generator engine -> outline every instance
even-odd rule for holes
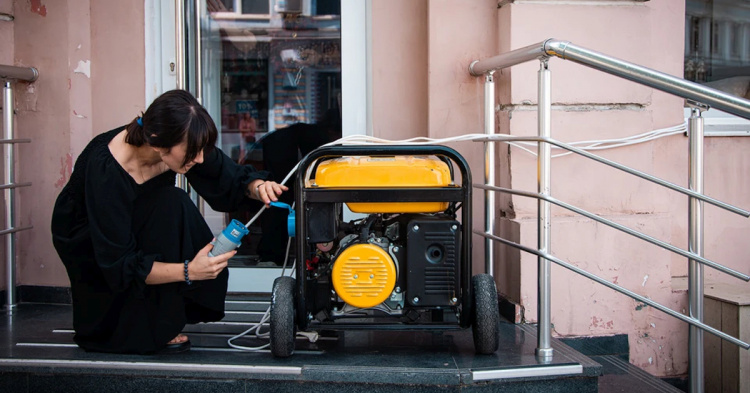
[[[324,285],[331,291],[330,302],[332,306],[329,318],[370,315],[376,312],[393,316],[405,315],[414,320],[419,316],[414,313],[405,314],[406,309],[440,306],[454,306],[458,301],[459,278],[458,261],[461,237],[460,224],[450,215],[398,214],[372,214],[357,222],[341,224],[341,236],[329,252],[324,251],[331,247],[332,243],[317,243],[314,257],[307,261],[308,274],[316,278],[319,285]]]
[[[308,240],[316,241],[306,262],[308,278],[313,278],[318,288],[315,292],[317,298],[324,291],[330,295],[316,302],[317,317],[325,319],[350,318],[374,315],[400,317],[405,322],[423,320],[420,309],[455,306],[460,299],[459,270],[461,227],[455,216],[456,204],[444,202],[377,202],[363,203],[351,202],[346,204],[353,212],[365,214],[363,218],[347,222],[342,221],[338,212],[341,206],[308,204]],[[451,167],[446,162],[436,157],[395,156],[391,157],[347,157],[326,161],[318,165],[314,179],[315,186],[321,188],[376,188],[382,185],[393,187],[447,187],[453,183]]]
[[[468,164],[458,152],[446,146],[432,145],[343,146],[322,146],[311,152],[300,162],[296,183],[293,228],[296,260],[295,277],[282,276],[275,279],[271,298],[270,321],[270,348],[275,357],[288,357],[294,353],[296,331],[339,331],[351,329],[384,330],[427,330],[439,331],[472,328],[476,352],[489,355],[498,349],[499,311],[495,279],[489,274],[471,274],[472,182]]]

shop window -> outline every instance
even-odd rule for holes
[[[280,182],[301,158],[310,151],[341,136],[341,0],[261,1],[239,0],[211,0],[207,4],[210,17],[208,30],[213,37],[211,51],[218,59],[213,67],[205,67],[206,79],[215,78],[219,80],[203,84],[213,86],[215,91],[205,93],[218,98],[220,106],[220,148],[238,163],[252,165],[258,169],[271,171],[273,181]],[[246,237],[235,258],[250,266],[260,263],[281,265],[286,251],[286,210],[269,208],[251,228],[251,235]],[[246,223],[257,211],[247,209],[227,214],[225,221],[236,219]],[[282,201],[292,205],[293,191],[283,194]],[[289,182],[290,189],[294,188],[293,182]]]
[[[227,12],[239,14],[250,14],[269,15],[272,7],[271,4],[272,0],[208,0],[208,9],[214,12]]]
[[[340,1],[316,0],[207,0],[208,9],[215,13],[231,13],[239,15],[263,15],[271,17],[272,13],[283,14],[333,15],[341,15],[341,6]]]
[[[687,0],[686,4],[685,41],[684,78],[750,100],[750,0]],[[714,110],[709,110],[706,114],[706,135],[750,135],[750,121]]]

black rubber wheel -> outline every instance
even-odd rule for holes
[[[296,282],[293,278],[284,276],[276,278],[273,284],[270,315],[270,346],[272,354],[277,357],[288,357],[292,355],[294,350],[294,342],[296,333],[295,324],[295,305],[294,298]]]
[[[479,274],[472,277],[473,301],[473,310],[472,327],[475,351],[480,354],[491,354],[497,351],[499,343],[498,341],[499,327],[499,312],[497,292],[495,282],[493,277],[487,274]]]

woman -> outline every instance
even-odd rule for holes
[[[175,187],[176,173],[185,174],[192,187],[217,211],[230,211],[251,203],[251,198],[269,204],[288,188],[265,179],[268,173],[255,171],[252,167],[237,165],[215,146],[217,128],[206,111],[189,92],[174,90],[163,94],[152,103],[143,115],[124,127],[117,128],[95,137],[78,157],[71,179],[57,198],[52,217],[53,244],[66,268],[71,283],[75,342],[85,350],[124,353],[180,352],[189,349],[191,343],[181,332],[185,324],[220,320],[223,316],[228,275],[226,262],[236,251],[209,257],[213,235],[196,207],[184,191]]]

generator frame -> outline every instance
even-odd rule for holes
[[[353,323],[319,322],[311,323],[313,317],[307,306],[307,286],[305,257],[309,252],[308,230],[307,226],[309,206],[316,204],[331,204],[353,202],[460,202],[462,237],[459,268],[460,312],[458,328],[466,328],[471,326],[472,318],[472,266],[471,262],[472,248],[472,190],[471,175],[468,164],[462,156],[452,148],[436,145],[387,145],[381,146],[359,145],[349,146],[337,145],[322,147],[313,151],[301,160],[297,173],[297,181],[295,185],[296,246],[297,264],[296,262],[295,323],[300,330],[352,330],[356,329],[373,330],[441,330],[456,329],[457,324],[410,324],[389,322],[379,323]],[[381,157],[410,155],[443,157],[451,160],[459,169],[461,176],[461,186],[452,183],[449,187],[437,187],[319,188],[306,186],[309,168],[324,159],[352,156],[364,156]],[[456,180],[454,174],[452,182]]]

